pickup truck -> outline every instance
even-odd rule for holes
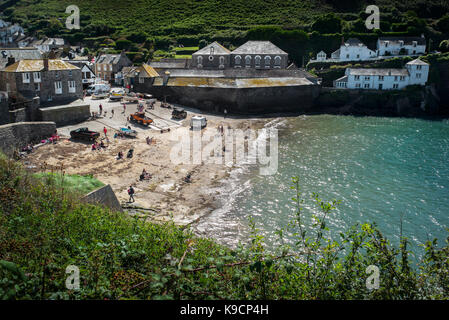
[[[153,122],[154,121],[150,118],[146,116],[144,112],[137,112],[135,113],[130,115],[130,121],[136,123],[147,126]]]
[[[72,139],[78,139],[92,141],[100,137],[100,133],[93,131],[88,130],[88,128],[80,128],[70,132],[70,135]]]

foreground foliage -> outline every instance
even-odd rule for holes
[[[253,223],[250,243],[235,250],[227,249],[209,240],[197,238],[188,230],[184,230],[171,224],[160,225],[148,223],[96,206],[82,204],[66,193],[62,193],[54,179],[37,180],[15,163],[0,157],[0,297],[4,299],[432,299],[449,298],[449,247],[447,241],[443,248],[437,248],[436,241],[426,243],[424,257],[419,266],[413,269],[409,262],[406,239],[402,239],[400,248],[394,248],[374,226],[368,224],[351,228],[346,234],[342,234],[339,242],[328,239],[326,222],[338,202],[325,203],[315,193],[311,200],[317,204],[315,231],[311,232],[304,229],[302,209],[303,203],[297,179],[293,179],[294,203],[297,209],[296,217],[286,230],[278,230],[280,240],[287,231],[297,236],[296,247],[281,246],[274,252],[267,252],[261,236]],[[66,290],[67,265],[76,265],[80,270],[80,290]],[[380,270],[380,287],[376,290],[368,290],[366,286],[366,267],[375,264]]]

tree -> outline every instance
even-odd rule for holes
[[[444,33],[449,33],[449,14],[447,14],[444,16],[438,21],[437,26],[440,31]]]
[[[439,44],[439,49],[443,52],[449,52],[449,40],[445,40],[441,41],[440,46]]]
[[[205,39],[201,39],[199,42],[199,49],[206,47],[208,44],[206,40]]]
[[[341,32],[342,24],[342,20],[334,14],[330,13],[325,15],[318,18],[312,25],[312,30],[320,32],[322,34],[328,34],[339,33]]]

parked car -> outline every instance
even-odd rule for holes
[[[70,134],[71,138],[74,139],[78,139],[92,141],[100,137],[100,133],[93,131],[88,130],[87,126],[83,128],[81,128],[71,131]]]
[[[144,112],[137,112],[133,114],[131,114],[130,119],[130,121],[136,123],[147,126],[153,122],[154,121],[150,118],[146,116]]]
[[[191,122],[190,125],[192,130],[200,130],[207,126],[207,120],[205,117],[201,116],[194,116],[191,118]]]
[[[109,99],[112,100],[121,100],[125,95],[125,91],[122,89],[112,89],[110,92]]]
[[[177,107],[175,107],[172,112],[172,118],[177,120],[181,120],[186,118],[187,117],[187,113],[184,109]]]
[[[129,93],[123,96],[124,101],[130,102],[133,103],[138,103],[139,101],[139,97],[134,93]]]

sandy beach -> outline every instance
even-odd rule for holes
[[[170,153],[175,143],[171,138],[173,131],[177,130],[185,135],[193,134],[190,128],[190,120],[192,116],[202,114],[196,109],[184,108],[188,113],[187,118],[181,121],[171,120],[172,109],[162,108],[159,102],[145,114],[154,120],[154,125],[149,128],[127,122],[127,117],[137,111],[137,103],[127,104],[125,111],[121,102],[109,102],[105,99],[101,100],[92,100],[86,96],[85,101],[90,103],[92,112],[98,112],[102,103],[104,117],[75,125],[57,128],[61,139],[57,144],[47,144],[37,149],[23,160],[24,166],[35,172],[64,170],[66,174],[91,175],[106,184],[110,184],[122,205],[131,214],[136,214],[151,221],[173,221],[179,225],[186,225],[194,222],[217,207],[216,194],[210,190],[219,185],[232,169],[231,165],[202,163],[198,164],[177,164],[170,160]],[[249,119],[207,114],[203,114],[207,119],[207,127],[202,130],[202,134],[219,134],[217,127],[221,125],[226,128],[239,129],[260,129],[271,119]],[[91,143],[70,139],[70,131],[82,127],[86,127],[99,133],[107,148],[97,151],[91,150]],[[127,125],[138,132],[137,138],[114,138],[114,133]],[[136,189],[135,202],[128,203],[129,197],[127,191],[131,184]],[[139,177],[144,169],[152,175],[151,179],[140,181]],[[125,158],[129,149],[134,149],[133,158]],[[119,150],[125,155],[123,160],[116,160]],[[170,128],[170,132],[160,133],[160,128]],[[146,137],[153,138],[153,143],[147,144]],[[185,177],[190,174],[191,182],[186,182]],[[105,126],[107,130],[107,140],[103,131]]]

